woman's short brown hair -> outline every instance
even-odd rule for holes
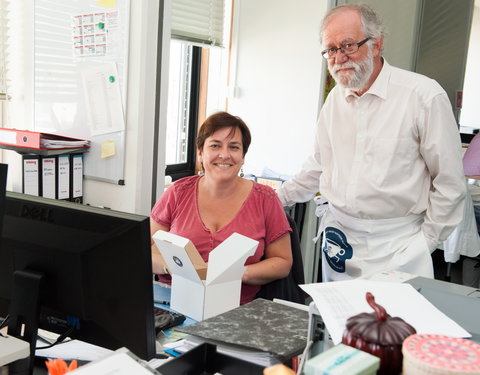
[[[203,148],[206,139],[218,130],[229,127],[232,127],[231,135],[233,135],[236,128],[237,128],[241,131],[242,137],[243,155],[244,157],[247,152],[251,142],[251,135],[247,126],[243,120],[237,116],[234,116],[226,112],[217,112],[217,113],[210,115],[201,126],[198,133],[196,141],[197,149],[200,150]]]

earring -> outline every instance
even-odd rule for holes
[[[244,177],[243,167],[241,167],[239,176],[242,177]]]
[[[201,164],[201,168],[198,173],[199,176],[204,176],[205,172],[204,169],[203,162],[199,163]]]

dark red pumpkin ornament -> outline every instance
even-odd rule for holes
[[[391,317],[382,306],[376,304],[374,296],[370,292],[366,292],[366,299],[369,305],[374,309],[375,313],[362,313],[349,318],[346,323],[346,329],[342,338],[342,343],[369,353],[380,358],[380,367],[377,374],[384,375],[391,375],[400,374],[402,369],[402,342],[409,336],[416,333],[416,330],[402,319],[398,317]]]

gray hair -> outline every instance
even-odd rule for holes
[[[345,5],[341,5],[331,9],[324,17],[320,27],[320,41],[322,41],[325,28],[326,25],[333,16],[342,11],[347,10],[353,10],[359,13],[361,20],[362,27],[364,34],[368,37],[372,39],[379,39],[383,38],[386,34],[386,27],[378,14],[369,6],[365,4],[349,4]]]

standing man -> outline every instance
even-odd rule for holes
[[[319,230],[323,231],[322,255],[323,281],[344,280],[368,275],[382,270],[397,270],[427,277],[433,277],[431,254],[440,242],[444,241],[463,218],[465,187],[461,156],[461,145],[457,127],[447,95],[437,82],[424,76],[390,66],[382,56],[385,28],[376,13],[370,7],[357,5],[344,5],[332,9],[324,18],[321,29],[322,56],[328,61],[328,68],[337,84],[324,103],[315,132],[314,152],[297,175],[280,188],[279,197],[284,205],[307,201],[318,191],[329,201],[329,208],[322,218]]]

